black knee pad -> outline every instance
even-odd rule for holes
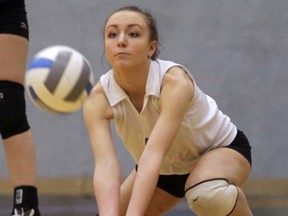
[[[5,139],[24,132],[30,129],[27,119],[26,114],[26,108],[24,92],[24,88],[21,84],[13,82],[7,81],[0,81],[0,132],[3,139]]]

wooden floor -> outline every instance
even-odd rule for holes
[[[60,196],[51,195],[49,196],[45,195],[40,198],[40,201],[42,216],[96,216],[97,208],[93,197],[67,196]],[[249,197],[249,203],[252,209],[254,216],[288,216],[288,197],[275,197],[257,198]],[[167,216],[193,216],[194,214],[189,210],[185,201],[184,200],[170,212],[165,215]],[[8,216],[11,211],[11,196],[0,196],[0,216]]]
[[[91,184],[90,180],[80,181],[77,179],[53,179],[48,180],[47,179],[39,181],[39,186],[40,196],[39,200],[41,208],[42,216],[96,216],[97,208],[93,194],[91,192]],[[255,216],[288,216],[288,180],[249,180],[243,189],[248,199],[249,204]],[[8,182],[2,180],[0,183],[0,216],[6,216],[10,214],[12,201]],[[165,215],[167,216],[192,216],[194,215],[189,209],[184,199],[177,207],[170,212]]]

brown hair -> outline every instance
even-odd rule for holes
[[[156,20],[154,18],[148,11],[144,11],[139,8],[135,6],[127,6],[119,8],[115,11],[106,19],[104,27],[104,29],[110,17],[114,14],[121,11],[129,11],[136,12],[140,14],[144,17],[147,24],[149,28],[150,34],[150,41],[157,41],[157,43],[159,43],[158,32]],[[157,58],[160,52],[158,48],[158,46],[156,50],[154,53],[151,57],[153,60]]]

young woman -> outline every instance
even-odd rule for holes
[[[158,34],[154,17],[135,6],[121,8],[116,11],[107,19],[104,29],[104,41],[106,54],[112,69],[102,76],[99,82],[94,88],[89,98],[84,105],[84,117],[90,137],[95,158],[94,188],[100,216],[113,215],[126,215],[130,216],[147,215],[151,216],[162,215],[173,207],[185,196],[189,206],[197,215],[206,216],[213,216],[236,215],[247,216],[252,214],[244,195],[240,188],[250,173],[251,160],[250,145],[244,134],[231,122],[230,118],[219,110],[215,101],[200,90],[192,76],[184,66],[173,62],[157,59],[158,49]],[[110,131],[110,120],[115,120],[117,132],[137,164],[128,177],[121,186],[121,173]]]
[[[25,8],[24,0],[2,0],[0,4],[0,132],[3,142],[5,150],[8,169],[12,182],[15,187],[14,192],[14,202],[12,215],[19,215],[40,216],[38,208],[38,198],[36,184],[36,161],[35,146],[30,128],[27,120],[25,102],[23,82],[29,44],[28,39],[28,25]]]

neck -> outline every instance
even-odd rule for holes
[[[150,60],[148,64],[143,64],[140,66],[121,68],[113,68],[113,72],[114,78],[118,84],[126,93],[129,97],[144,97],[146,84],[147,79],[150,67]]]

